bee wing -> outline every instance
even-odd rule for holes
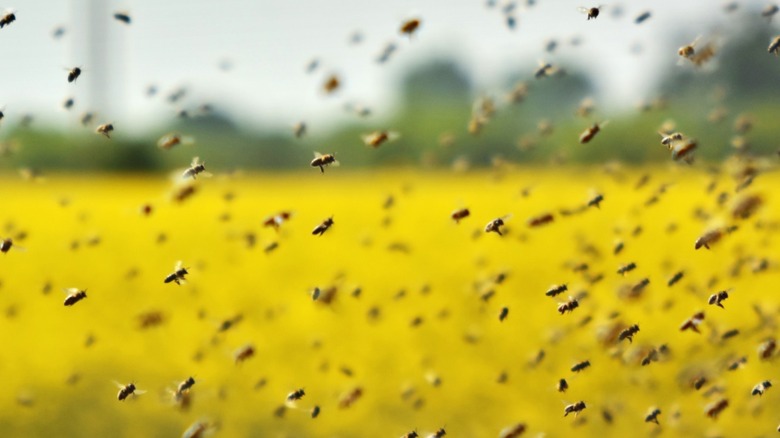
[[[126,385],[119,382],[115,380],[112,380],[112,383],[117,387],[120,389],[123,389]]]
[[[396,131],[388,131],[387,133],[388,141],[394,141],[400,138],[401,134]]]
[[[334,160],[330,165],[334,167],[339,167],[341,163],[337,160]]]
[[[80,289],[74,287],[72,288],[64,288],[62,289],[63,293],[68,294],[68,295],[77,293]]]
[[[589,13],[590,9],[590,8],[585,7],[581,6],[577,8],[578,11],[585,14]]]
[[[205,171],[202,172],[197,175],[204,177],[209,178],[210,178],[214,176],[211,172]]]
[[[701,40],[702,36],[703,35],[698,35],[690,45],[691,47],[695,47],[700,40]]]
[[[501,217],[502,220],[506,221],[510,220],[513,216],[512,212]]]
[[[598,124],[599,128],[602,128],[608,125],[610,121],[611,120],[607,120],[603,121]]]
[[[314,151],[314,155],[315,159],[318,158],[322,157],[323,155],[323,154],[317,151]]]
[[[366,134],[361,136],[361,140],[363,141],[365,145],[370,146],[374,146],[373,142],[375,142],[377,137],[377,133],[369,133],[371,134]]]
[[[142,390],[136,389],[135,391],[134,389],[134,394],[137,395],[145,394],[147,392],[146,390]]]
[[[180,260],[176,262],[174,270],[176,271],[180,270],[183,266],[183,262]]]
[[[191,164],[192,167],[196,166],[200,164],[200,160],[198,156],[197,156],[193,158]]]

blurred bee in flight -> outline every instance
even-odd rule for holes
[[[650,412],[645,418],[645,422],[653,422],[657,424],[660,424],[658,420],[658,416],[661,414],[661,410],[657,408],[653,408]]]
[[[417,18],[413,18],[403,22],[400,28],[400,33],[407,36],[411,38],[413,35],[419,28],[421,24],[421,20]]]
[[[71,83],[75,81],[79,78],[82,73],[82,69],[79,67],[74,67],[68,71],[67,79],[69,83]]]
[[[330,74],[326,79],[322,87],[326,94],[332,94],[339,89],[341,85],[341,81],[339,77],[335,74]]]
[[[16,18],[15,11],[11,10],[6,10],[0,17],[0,29],[11,24],[12,22],[16,21]]]
[[[234,360],[236,364],[243,362],[252,357],[255,353],[254,347],[251,345],[247,345],[237,350],[234,354]]]
[[[123,385],[115,381],[115,383],[119,389],[117,396],[118,401],[123,401],[129,397],[129,396],[134,395],[132,396],[143,394],[145,391],[138,390],[134,383],[130,383],[126,385]]]
[[[277,231],[281,225],[286,221],[289,220],[292,215],[292,213],[288,211],[282,211],[267,218],[263,222],[263,226],[268,227],[272,227]]]
[[[335,154],[322,154],[318,152],[314,152],[315,158],[310,162],[311,167],[318,167],[321,169],[321,173],[324,173],[324,167],[331,165],[335,166],[339,166],[339,162],[335,158]]]
[[[200,174],[207,177],[212,175],[210,173],[206,172],[204,163],[199,162],[199,157],[194,157],[189,168],[188,168],[183,172],[182,177],[184,179],[190,177],[195,180],[197,175]]]
[[[618,341],[622,341],[627,338],[631,344],[633,340],[633,336],[638,332],[639,332],[639,326],[636,324],[633,325],[621,331],[618,337]]]
[[[302,121],[299,121],[292,127],[293,133],[295,137],[299,139],[303,137],[306,133],[307,127],[306,123]]]
[[[288,403],[294,402],[299,400],[302,399],[305,394],[305,392],[303,388],[296,390],[288,394],[286,399]]]
[[[752,396],[758,395],[760,396],[769,388],[773,386],[769,380],[764,381],[759,383],[760,384],[755,385],[751,392]]]
[[[578,363],[571,367],[571,371],[574,372],[578,372],[582,371],[587,368],[591,365],[589,361],[587,360],[582,362]]]
[[[101,134],[105,136],[110,139],[111,138],[111,134],[114,130],[114,126],[110,123],[105,123],[107,124],[102,124],[97,127],[96,129],[96,133]]]
[[[456,210],[451,213],[451,217],[457,224],[461,220],[466,218],[466,217],[470,216],[470,212],[468,208],[462,208],[457,210]]]
[[[599,5],[598,7],[589,7],[591,8],[583,7],[578,7],[578,11],[587,15],[587,20],[595,19],[599,16],[600,12],[600,9],[604,7],[603,5]]]
[[[5,254],[6,254],[13,248],[21,249],[22,248],[17,245],[15,245],[12,238],[6,238],[0,240],[0,253]]]
[[[182,136],[181,134],[172,132],[163,136],[158,140],[157,145],[160,149],[167,150],[171,149],[176,146],[182,144],[186,145],[194,143],[194,139],[192,137]]]
[[[131,24],[131,19],[130,15],[126,12],[115,12],[113,16],[115,20],[116,20],[128,25]]]
[[[64,306],[71,306],[87,297],[86,290],[81,290],[77,288],[68,288],[63,291],[68,294],[64,301]]]
[[[561,378],[558,383],[556,387],[558,392],[565,393],[569,386],[566,380],[562,378]]]
[[[376,131],[365,135],[361,137],[365,145],[370,147],[377,148],[386,142],[390,142],[396,140],[401,136],[397,132],[391,131]]]
[[[564,412],[564,417],[567,416],[572,413],[576,416],[586,408],[586,405],[584,401],[579,401],[579,402],[572,404],[566,406]]]
[[[332,216],[323,221],[322,223],[315,227],[315,228],[312,232],[313,235],[317,235],[322,236],[334,223]]]
[[[777,56],[780,55],[780,36],[776,36],[770,43],[768,50],[769,53],[773,53]]]
[[[519,423],[514,425],[506,427],[499,432],[499,438],[518,438],[525,433],[526,429],[526,425],[523,423]]]
[[[555,296],[568,290],[568,288],[567,284],[564,284],[560,285],[554,285],[549,288],[547,292],[545,292],[545,295],[549,297],[555,297]]]
[[[729,405],[728,399],[723,399],[712,403],[707,406],[705,412],[706,416],[715,419],[719,416],[722,411],[726,409]]]
[[[712,305],[716,305],[722,308],[725,308],[722,304],[722,302],[726,300],[729,296],[727,291],[725,290],[724,290],[710,296],[708,300],[708,304]]]
[[[690,329],[696,333],[700,333],[698,326],[705,320],[705,316],[704,312],[698,312],[692,316],[692,317],[685,321],[683,323],[680,327],[680,330],[683,331]]]
[[[487,233],[494,232],[502,236],[501,227],[505,226],[505,220],[509,220],[510,214],[505,216],[501,217],[491,220],[485,227],[485,232]]]
[[[594,123],[591,127],[587,128],[580,136],[578,141],[582,144],[585,144],[589,142],[599,133],[602,128],[608,124],[608,120],[600,123]]]
[[[177,261],[173,272],[166,276],[163,283],[169,283],[174,282],[178,285],[180,285],[182,281],[186,281],[185,276],[189,273],[187,269],[183,267],[182,261]]]
[[[579,303],[577,299],[571,296],[568,301],[563,303],[559,303],[557,310],[562,315],[567,312],[571,313],[575,309],[579,307]]]

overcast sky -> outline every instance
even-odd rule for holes
[[[259,127],[293,123],[301,118],[322,124],[338,122],[345,100],[367,104],[380,116],[392,112],[397,82],[410,67],[440,54],[457,58],[474,78],[479,91],[496,92],[504,75],[539,59],[578,60],[596,75],[603,103],[618,108],[632,105],[648,94],[662,65],[676,61],[676,47],[690,41],[671,41],[680,34],[690,39],[712,31],[711,23],[727,23],[731,17],[722,9],[725,3],[739,3],[737,14],[754,14],[767,4],[762,0],[630,0],[606,2],[601,17],[590,22],[576,8],[589,5],[580,0],[537,0],[532,7],[518,0],[516,30],[507,30],[500,7],[507,2],[499,0],[497,7],[487,8],[485,0],[226,0],[214,1],[186,0],[15,0],[16,22],[0,30],[0,108],[4,107],[9,122],[28,111],[48,124],[73,126],[80,111],[99,111],[101,119],[141,128],[173,111],[161,96],[150,99],[144,93],[148,84],[156,84],[163,95],[183,85],[191,92],[181,105],[191,109],[207,100],[217,102],[245,123]],[[324,74],[337,71],[345,81],[339,96],[326,97],[319,91]],[[397,33],[401,21],[418,16],[423,22],[418,34],[409,41]],[[384,45],[394,41],[400,48],[386,65],[374,62]],[[80,65],[85,72],[74,84],[67,84],[67,68]],[[562,43],[555,55],[544,54],[544,43],[554,37]],[[128,11],[133,21],[129,27],[111,18],[115,11]],[[60,108],[65,97],[76,97],[76,109],[69,114]],[[313,57],[322,60],[316,73],[306,75],[305,66]],[[633,23],[634,17],[647,9],[654,15],[640,26]],[[349,35],[359,30],[364,40],[358,45],[348,44]],[[52,29],[63,25],[67,33],[57,41],[52,36]],[[565,43],[577,35],[583,42],[577,49]],[[231,71],[220,71],[219,64],[226,59],[233,65]],[[639,43],[643,48],[641,55],[631,54],[631,47]],[[624,12],[621,19],[611,14],[619,7]]]

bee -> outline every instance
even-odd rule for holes
[[[627,264],[620,267],[617,271],[618,274],[623,275],[624,275],[633,270],[636,268],[636,263],[632,262]]]
[[[672,145],[675,141],[679,141],[683,140],[684,136],[682,133],[678,132],[669,133],[669,134],[659,131],[658,130],[658,134],[662,136],[661,144],[667,146],[671,151]]]
[[[554,216],[550,213],[546,213],[535,217],[530,218],[527,222],[529,227],[535,227],[545,225],[550,223],[554,221]]]
[[[582,144],[585,144],[589,142],[599,133],[602,128],[608,124],[608,120],[600,123],[594,123],[591,127],[587,128],[580,136],[578,141]]]
[[[75,100],[72,98],[67,98],[63,103],[63,108],[66,110],[70,110],[75,104]],[[2,119],[2,115],[0,111],[0,119]]]
[[[63,290],[69,295],[65,298],[64,305],[67,306],[71,306],[78,302],[87,297],[86,290],[81,290],[77,288],[69,288]]]
[[[774,53],[777,57],[780,53],[780,36],[776,36],[770,43],[768,47],[768,53]]]
[[[145,329],[161,325],[165,320],[164,313],[157,311],[150,311],[141,314],[137,317],[139,321],[139,328]]]
[[[564,417],[571,413],[574,413],[575,417],[582,411],[586,408],[586,405],[584,401],[579,401],[579,402],[572,404],[566,406],[564,412]]]
[[[201,174],[201,173],[205,176],[210,176],[210,173],[206,172],[205,167],[205,163],[199,162],[199,157],[194,157],[189,168],[188,168],[183,172],[182,176],[183,180],[189,177],[192,177],[192,179],[196,179],[196,175]]]
[[[189,377],[178,385],[174,395],[177,400],[181,399],[184,393],[189,391],[194,385],[196,383],[193,377]]]
[[[682,160],[690,164],[693,162],[693,153],[696,149],[698,147],[698,143],[696,139],[688,138],[690,139],[686,139],[672,143],[670,147],[671,154],[674,161],[678,161]]]
[[[676,273],[668,280],[667,284],[669,288],[670,287],[671,287],[682,279],[684,275],[684,271],[680,271]]]
[[[698,312],[691,317],[687,320],[680,326],[680,330],[683,331],[690,329],[697,333],[700,333],[698,326],[702,323],[705,318],[704,312]]]
[[[592,7],[588,8],[584,7],[579,7],[578,10],[582,13],[586,14],[587,16],[587,20],[595,19],[599,16],[600,12],[600,9],[603,8],[603,5],[599,5],[598,7]]]
[[[772,385],[770,381],[766,380],[762,382],[761,382],[755,386],[754,387],[751,392],[752,396],[759,395],[763,395],[764,391],[771,387]]]
[[[578,300],[574,297],[570,297],[568,301],[563,303],[559,303],[557,310],[562,315],[567,312],[571,312],[579,306]]]
[[[362,136],[363,143],[368,146],[376,148],[387,142],[393,141],[397,139],[400,135],[396,132],[390,131],[376,131]]]
[[[695,249],[697,250],[703,247],[709,250],[711,245],[718,242],[726,234],[732,232],[737,229],[734,227],[729,227],[724,229],[717,229],[708,231],[698,238],[695,242]]]
[[[645,422],[653,422],[657,424],[660,424],[658,420],[658,415],[660,415],[661,414],[661,410],[657,408],[653,408],[650,412],[645,418]]]
[[[613,255],[617,255],[621,253],[623,251],[624,247],[624,242],[622,241],[617,241],[613,249]]]
[[[681,47],[678,50],[678,55],[684,58],[688,59],[696,53],[695,47],[697,44],[701,37],[699,36],[691,43]]]
[[[311,167],[318,167],[321,169],[321,173],[324,173],[324,167],[329,165],[338,166],[339,162],[335,158],[335,154],[322,154],[318,152],[314,152],[315,158],[310,162]]]
[[[6,254],[7,253],[14,247],[14,243],[12,238],[7,238],[0,240],[0,253]]]
[[[189,274],[188,269],[183,267],[182,261],[177,261],[175,265],[174,271],[165,277],[164,283],[169,283],[174,282],[178,285],[180,285],[182,281],[186,280],[185,276]]]
[[[707,379],[703,376],[698,376],[692,383],[693,388],[698,391],[699,390],[707,383]]]
[[[114,132],[114,127],[112,123],[105,123],[107,124],[102,124],[97,127],[96,129],[96,133],[104,135],[108,138],[111,139],[110,135],[113,130]]]
[[[463,208],[454,211],[451,213],[451,217],[457,224],[461,220],[469,216],[470,216],[470,212],[468,208]]]
[[[217,424],[211,424],[205,421],[197,421],[188,428],[185,431],[182,435],[182,438],[202,438],[206,436],[212,431],[216,430],[218,426]]]
[[[312,419],[317,418],[320,413],[320,407],[316,405],[312,408],[312,409],[310,414]]]
[[[579,117],[586,118],[591,115],[595,107],[595,103],[593,99],[588,97],[581,101],[575,113]]]
[[[398,48],[395,43],[389,41],[383,48],[378,57],[377,55],[376,62],[382,64],[386,63],[397,49]]]
[[[194,143],[193,137],[182,136],[181,134],[172,132],[167,134],[163,136],[158,140],[157,145],[160,149],[167,150],[171,149],[176,146],[182,144],[190,144]]]
[[[486,233],[494,232],[501,236],[503,235],[500,228],[505,225],[504,221],[510,216],[504,216],[492,220],[488,222],[484,229]]]
[[[499,432],[499,438],[519,438],[526,430],[526,425],[523,423],[518,423],[518,424],[506,427]]]
[[[535,70],[534,75],[535,78],[538,79],[545,77],[549,77],[559,70],[549,62],[540,61],[537,69]]]
[[[721,336],[722,341],[723,340],[729,339],[736,336],[740,333],[738,329],[732,329],[727,331]]]
[[[415,431],[411,431],[401,436],[403,437],[400,438],[419,438],[419,434]]]
[[[600,204],[604,199],[603,195],[599,194],[597,194],[592,198],[588,201],[587,206],[589,207],[593,207],[600,208]]]
[[[82,69],[79,67],[74,67],[68,71],[68,74],[67,79],[69,83],[71,83],[75,81],[79,78],[82,73]]]
[[[621,341],[625,339],[628,339],[631,344],[633,340],[633,336],[639,331],[639,326],[635,324],[621,331],[618,337],[618,340]]]
[[[305,394],[305,392],[303,388],[293,391],[287,395],[287,402],[293,402],[302,399]]]
[[[500,312],[499,317],[499,321],[503,322],[507,317],[509,312],[509,308],[507,307],[503,307]]]
[[[128,13],[124,12],[118,12],[113,14],[113,16],[116,20],[128,25],[131,24],[131,18]]]
[[[707,417],[709,417],[716,420],[720,413],[728,407],[729,403],[727,399],[722,399],[718,401],[710,404],[706,408],[705,412]]]
[[[649,11],[645,11],[639,15],[634,19],[635,24],[640,24],[642,23],[651,17],[651,12]]]
[[[591,366],[590,362],[587,360],[580,362],[571,367],[571,371],[574,372],[580,372],[587,368]]]
[[[556,387],[557,387],[558,392],[565,393],[569,386],[566,380],[562,378],[561,378],[558,383]]]
[[[315,227],[315,228],[312,232],[313,235],[317,235],[321,236],[333,225],[334,221],[332,216],[323,221],[322,223]]]
[[[81,115],[80,120],[81,124],[86,127],[87,126],[91,123],[94,118],[94,113],[90,112],[86,112]]]
[[[724,290],[710,296],[708,300],[708,304],[712,305],[716,305],[722,308],[724,308],[723,304],[722,306],[722,301],[725,301],[728,297],[728,291]]]
[[[339,408],[344,409],[348,408],[363,396],[363,391],[361,387],[356,387],[345,395],[345,396],[340,399],[339,404]]]
[[[284,222],[290,219],[292,213],[288,211],[283,211],[267,218],[263,222],[263,226],[269,227],[268,226],[272,227],[277,230]]]
[[[410,37],[417,31],[421,24],[421,20],[417,18],[413,18],[403,22],[400,28],[400,33],[406,35]]]
[[[341,81],[339,77],[335,74],[330,74],[326,79],[322,86],[326,94],[331,94],[335,92],[339,89],[341,85]]]
[[[0,16],[0,29],[11,24],[12,22],[16,21],[16,16],[14,11],[8,11],[4,12],[2,16]]]
[[[145,391],[138,390],[134,383],[130,383],[126,385],[123,385],[117,382],[114,383],[120,388],[117,395],[117,399],[120,401],[124,401],[127,398],[132,395],[139,395],[144,393]]]
[[[243,362],[255,355],[255,348],[251,345],[247,345],[237,350],[234,354],[234,360],[236,364]]]
[[[776,341],[772,338],[765,340],[762,344],[760,344],[758,349],[759,357],[764,360],[769,359],[772,357],[776,349]]]
[[[568,290],[568,288],[567,284],[563,284],[561,285],[555,285],[551,286],[545,294],[546,296],[553,297]]]
[[[443,438],[446,434],[446,430],[443,428],[439,428],[435,433],[431,434],[428,438]]]
[[[306,133],[307,127],[306,123],[302,121],[300,121],[293,125],[293,133],[295,137],[299,139],[303,137]]]
[[[780,12],[780,7],[774,4],[769,4],[762,10],[761,14],[762,16],[771,19],[779,10]]]

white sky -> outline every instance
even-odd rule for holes
[[[539,59],[577,59],[598,76],[602,103],[618,108],[633,105],[650,91],[662,64],[676,61],[676,47],[690,41],[671,41],[679,32],[690,38],[713,31],[708,26],[714,21],[726,22],[732,17],[723,12],[721,0],[626,0],[608,3],[597,21],[588,21],[576,8],[589,5],[580,0],[537,0],[535,7],[518,6],[518,29],[509,32],[498,7],[489,10],[483,0],[133,0],[15,0],[17,21],[0,31],[0,103],[10,121],[25,112],[58,126],[73,126],[79,112],[89,109],[100,112],[101,118],[139,128],[151,126],[171,109],[159,96],[151,100],[144,95],[147,84],[154,83],[164,94],[183,84],[192,92],[185,108],[211,100],[238,117],[241,122],[260,128],[279,124],[290,125],[300,119],[329,124],[344,118],[342,106],[347,99],[365,103],[380,116],[392,112],[397,82],[410,67],[440,53],[454,56],[472,74],[480,91],[498,91],[499,82],[510,72]],[[345,87],[337,97],[324,97],[319,89],[324,74],[332,71],[341,73]],[[408,17],[420,17],[423,22],[418,34],[410,41],[399,36],[398,25]],[[555,36],[562,43],[574,36],[582,37],[583,44],[576,49],[564,43],[552,57],[543,52],[544,42]],[[400,47],[389,63],[380,66],[373,61],[385,44],[394,40]],[[741,0],[739,14],[755,13],[767,3],[761,0]],[[65,67],[82,66],[85,74],[74,84],[67,84]],[[113,20],[111,14],[119,10],[128,11],[134,20],[130,27]],[[76,109],[72,115],[61,110],[61,102],[68,96],[76,96]],[[108,52],[105,68],[89,55],[102,45]],[[315,56],[321,60],[320,71],[309,76],[303,67]],[[350,33],[361,30],[365,40],[355,47],[347,43]],[[106,96],[90,96],[89,89],[99,89],[100,80],[110,84]],[[642,25],[633,24],[633,17],[648,9],[654,15]],[[68,33],[59,41],[50,36],[56,25],[64,25]],[[218,70],[219,61],[228,58],[234,67],[229,73]],[[96,35],[88,35],[89,12],[95,15]],[[643,44],[644,52],[637,56],[628,51],[634,42]],[[625,11],[619,20],[609,13],[618,5]]]

